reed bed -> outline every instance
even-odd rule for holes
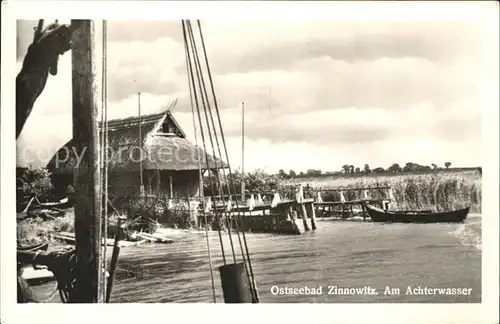
[[[445,211],[470,206],[472,213],[481,213],[481,174],[476,171],[465,171],[449,172],[434,172],[426,174],[415,174],[383,175],[379,176],[371,175],[350,178],[344,177],[337,177],[301,179],[294,179],[286,183],[290,185],[301,183],[311,187],[309,195],[312,196],[317,189],[338,188],[387,187],[391,187],[394,200],[391,204],[391,209],[406,209],[410,210],[421,209],[428,209],[438,211]],[[389,192],[385,189],[368,191],[370,198],[378,199],[389,198]],[[340,201],[340,192],[331,191],[322,192],[323,201]],[[346,200],[363,199],[363,190],[357,191],[343,191]]]

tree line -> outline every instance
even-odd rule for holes
[[[434,163],[430,165],[421,165],[417,163],[407,162],[402,168],[398,163],[394,163],[386,169],[382,167],[377,167],[373,169],[370,168],[369,164],[365,164],[363,168],[353,166],[355,165],[344,164],[339,171],[330,171],[324,172],[318,169],[309,169],[305,172],[301,172],[297,173],[293,170],[289,170],[288,174],[285,170],[279,170],[278,175],[280,178],[285,179],[307,177],[316,177],[324,175],[358,174],[372,174],[393,173],[416,172],[424,172],[436,170],[442,170],[443,168]],[[449,169],[451,165],[451,162],[444,162],[444,169]]]

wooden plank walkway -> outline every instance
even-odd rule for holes
[[[252,210],[246,205],[241,204],[232,208],[230,212],[226,212],[226,207],[219,203],[216,206],[215,213],[210,215],[207,220],[213,222],[215,214],[219,213],[225,215],[231,215],[236,216],[240,213],[244,213],[242,220],[244,224],[245,231],[254,232],[282,233],[285,234],[302,234],[303,232],[316,229],[315,211],[313,198],[304,199],[299,202],[296,200],[286,200],[280,201],[274,208],[270,203],[255,205]],[[199,222],[203,224],[205,216],[199,216]],[[307,220],[310,219],[310,226]],[[237,226],[235,223],[230,226]],[[297,221],[300,218],[302,222]],[[234,218],[233,222],[237,222]]]
[[[327,202],[316,202],[314,203],[318,213],[318,217],[329,217],[336,213],[340,213],[341,218],[347,218],[347,211],[354,215],[353,206],[359,205],[361,207],[363,220],[365,220],[368,216],[366,209],[366,205],[377,203],[380,207],[385,209],[384,206],[385,203],[390,203],[392,199],[386,198],[381,199],[366,199],[354,200],[342,202],[343,201]],[[340,210],[333,208],[335,207],[341,207]]]

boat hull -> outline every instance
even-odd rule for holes
[[[153,234],[154,233],[159,229],[160,225],[158,222],[152,219],[144,217],[140,217],[140,218],[135,220],[131,226],[130,229],[136,231],[143,231],[147,233]]]
[[[30,252],[41,251],[47,251],[48,249],[49,243],[40,243],[42,244],[30,245],[31,246],[26,245],[22,246],[22,245],[17,247],[17,250],[20,251]]]
[[[457,210],[445,212],[430,212],[426,211],[422,212],[407,212],[399,211],[395,212],[383,210],[373,206],[367,205],[367,211],[370,217],[373,222],[384,222],[407,223],[460,223],[466,220],[470,207]]]

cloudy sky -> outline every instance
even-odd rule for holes
[[[279,169],[304,171],[310,167],[336,172],[345,164],[379,166],[386,167],[395,162],[403,164],[409,161],[424,164],[451,162],[456,166],[480,166],[481,120],[480,76],[481,64],[481,28],[475,21],[354,21],[262,21],[203,21],[202,25],[232,166],[241,166],[241,102],[245,101],[245,169],[263,168],[273,172]],[[116,118],[137,115],[137,91],[142,93],[142,109],[144,113],[158,113],[175,98],[180,98],[173,114],[194,142],[193,129],[180,21],[108,21],[108,97],[109,117]],[[45,161],[71,137],[71,56],[68,52],[60,61],[59,75],[51,77],[18,141],[18,166],[26,163],[21,157],[27,148],[38,147],[39,161],[31,162],[36,165]],[[18,21],[17,56],[19,68],[33,34],[36,21]]]

